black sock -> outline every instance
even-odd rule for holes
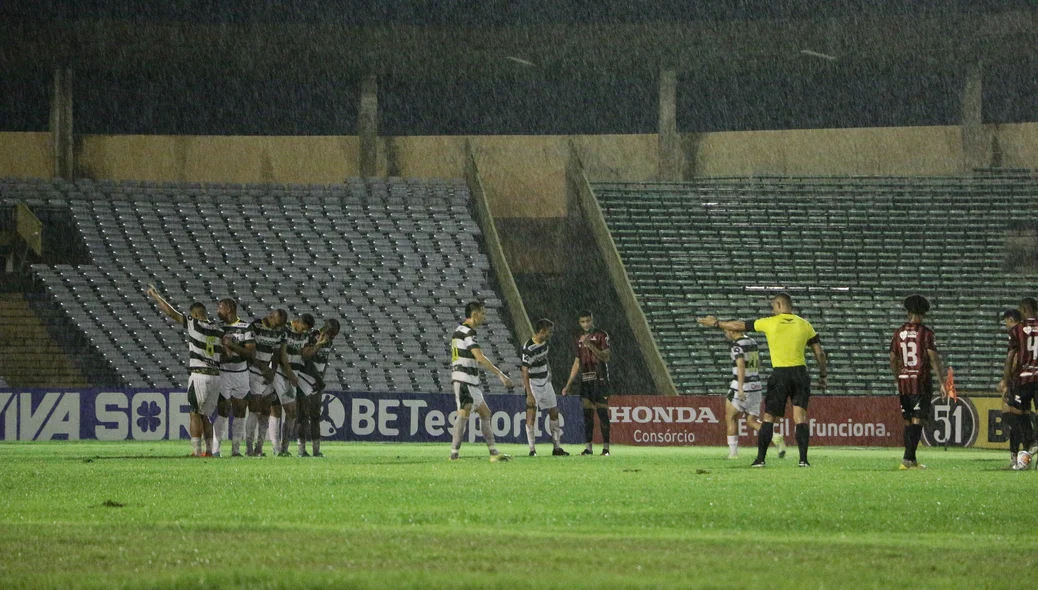
[[[765,461],[768,448],[773,438],[774,424],[769,422],[764,422],[761,427],[758,433],[758,450],[757,461],[761,462]]]
[[[597,413],[604,446],[608,447],[610,440],[610,422],[607,408],[597,408]]]
[[[905,425],[903,433],[904,441],[904,447],[905,449],[903,457],[904,460],[908,461],[912,460],[912,432],[911,425]]]
[[[807,457],[810,437],[809,430],[809,425],[805,423],[806,424],[797,424],[795,428],[795,436],[798,446],[800,458],[800,462],[807,462]]]
[[[911,461],[917,461],[917,450],[921,439],[922,429],[923,428],[921,424],[913,424],[911,427],[912,434],[911,436],[912,440],[911,457]]]
[[[1019,451],[1020,445],[1020,440],[1018,430],[1016,425],[1017,421],[1017,415],[1008,412],[1002,414],[1002,419],[1003,431],[1008,431],[1009,437],[1010,449],[1011,453],[1015,454]]]
[[[585,438],[586,443],[591,444],[593,440],[594,428],[594,421],[595,413],[594,409],[583,409]]]
[[[1024,415],[1019,417],[1020,429],[1020,442],[1022,450],[1028,451],[1033,443],[1034,433],[1033,425],[1029,415]]]

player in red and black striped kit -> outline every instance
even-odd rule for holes
[[[1032,404],[1038,395],[1038,301],[1030,297],[1022,300],[1019,309],[1023,317],[1023,321],[1013,326],[1009,333],[1009,345],[1002,380],[999,384],[999,390],[1008,406],[1017,411],[1003,415],[1003,420],[1009,415],[1011,438],[1014,432],[1023,449],[1018,455],[1015,469],[1026,469],[1029,463],[1031,446],[1034,440],[1034,429],[1029,414]]]
[[[923,421],[929,417],[931,401],[933,394],[933,375],[939,379],[942,398],[946,396],[939,356],[937,352],[934,332],[922,323],[930,307],[929,301],[920,295],[911,295],[903,301],[908,315],[907,321],[895,331],[890,344],[890,367],[896,381],[904,423],[904,442],[905,450],[900,469],[926,468],[917,462],[916,451],[921,438]]]
[[[566,385],[561,392],[563,396],[567,395],[574,380],[580,375],[580,385],[579,389],[583,410],[586,446],[581,455],[593,455],[592,445],[594,429],[594,419],[597,412],[603,443],[602,456],[610,456],[610,424],[608,411],[609,381],[608,363],[611,358],[609,335],[604,331],[595,327],[592,312],[585,310],[580,312],[578,320],[582,330],[576,341],[577,353]]]

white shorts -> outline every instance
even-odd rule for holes
[[[477,386],[465,383],[455,381],[452,382],[458,410],[461,410],[466,404],[471,404],[471,410],[475,411],[482,405],[486,403],[481,389]]]
[[[295,402],[297,394],[296,388],[280,373],[275,375],[273,383],[273,388],[278,397],[279,401],[284,405]]]
[[[210,375],[199,373],[190,373],[188,387],[188,399],[192,412],[207,416],[211,416],[216,409],[218,399],[220,395],[220,377],[216,375]]]
[[[249,375],[250,392],[255,396],[267,396],[274,393],[273,383],[267,382],[261,374],[251,371],[250,370]]]
[[[739,400],[735,390],[729,390],[728,398],[737,411],[759,417],[761,405],[763,399],[761,390],[753,391],[744,391],[745,396],[745,400]]]
[[[222,396],[226,399],[244,399],[250,390],[249,372],[245,371],[237,372],[221,371],[220,378],[220,391]]]
[[[545,378],[542,383],[530,378],[530,388],[538,410],[547,410],[557,407],[557,397],[551,381]]]

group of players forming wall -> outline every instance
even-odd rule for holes
[[[235,416],[231,434],[232,456],[242,456],[240,447],[244,437],[247,456],[262,456],[265,433],[273,443],[273,452],[279,456],[289,456],[288,439],[297,435],[299,457],[310,456],[306,448],[309,439],[314,457],[322,457],[320,446],[321,395],[325,388],[324,378],[332,343],[340,329],[339,321],[329,318],[319,330],[312,315],[304,314],[288,322],[287,311],[278,308],[265,317],[246,322],[238,318],[236,301],[225,298],[218,303],[219,323],[209,319],[204,303],[194,302],[186,315],[172,306],[150,285],[147,293],[164,313],[187,330],[189,363],[188,401],[191,409],[189,429],[194,455],[220,457],[221,441],[226,438],[229,416]],[[210,418],[215,411],[217,415],[215,423]]]
[[[278,456],[291,456],[286,447],[291,436],[297,436],[299,457],[307,457],[307,440],[315,456],[320,458],[320,421],[325,372],[333,341],[341,329],[338,321],[330,318],[317,330],[313,316],[305,313],[290,322],[282,308],[249,323],[239,319],[234,299],[222,299],[218,305],[219,324],[208,318],[204,304],[195,301],[186,315],[172,307],[152,286],[147,291],[160,310],[187,329],[190,357],[188,395],[193,455],[219,456],[231,412],[235,417],[231,434],[232,456],[241,456],[240,444],[245,439],[247,456],[262,456],[265,431]],[[818,385],[824,390],[827,384],[827,360],[818,334],[808,321],[792,313],[792,297],[780,292],[770,301],[774,315],[756,320],[719,320],[712,315],[697,319],[702,326],[722,329],[731,343],[732,375],[725,408],[730,459],[738,456],[737,419],[742,415],[758,436],[757,456],[751,465],[764,468],[769,447],[776,442],[780,458],[785,456],[785,440],[774,432],[774,422],[784,417],[786,404],[792,402],[800,467],[810,467],[808,409],[812,382],[806,366],[805,349],[812,348],[819,372]],[[904,299],[907,321],[895,330],[889,346],[890,368],[897,386],[904,425],[904,453],[900,469],[926,468],[916,460],[924,422],[929,416],[936,377],[942,397],[948,396],[934,332],[923,323],[931,305],[925,297],[915,294]],[[1009,334],[1009,348],[998,388],[1003,397],[1002,417],[1010,433],[1011,469],[1028,469],[1036,440],[1030,412],[1038,394],[1038,300],[1024,297],[1018,309],[1007,310],[1001,315]],[[496,448],[490,409],[481,387],[480,367],[495,375],[510,390],[513,381],[481,351],[476,334],[486,317],[482,302],[467,303],[464,319],[451,334],[451,381],[459,414],[452,428],[451,461],[458,459],[471,411],[481,416],[481,428],[492,462],[512,460]],[[610,340],[607,333],[595,327],[592,312],[582,311],[578,318],[581,330],[575,341],[577,353],[561,395],[566,396],[576,384],[582,402],[586,446],[581,455],[592,455],[595,417],[599,417],[603,456],[610,456],[609,387]],[[547,411],[554,456],[570,455],[560,445],[562,430],[547,352],[555,324],[543,318],[535,323],[533,336],[522,346],[521,374],[527,402],[526,427],[530,456],[536,456],[535,427],[538,411]],[[760,380],[758,343],[745,334],[756,331],[766,334],[773,368],[764,388]]]

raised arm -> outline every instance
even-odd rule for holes
[[[697,321],[700,325],[710,328],[718,328],[725,330],[744,332],[748,331],[747,328],[746,322],[741,320],[734,320],[720,321],[714,316],[710,315],[702,318],[698,318]]]
[[[482,352],[480,348],[473,348],[472,351],[473,356],[484,368],[498,376],[502,383],[506,388],[511,389],[513,386],[511,379],[493,364]]]
[[[174,308],[161,296],[153,285],[149,285],[146,294],[154,300],[161,311],[179,324],[183,325],[185,322],[185,316]]]
[[[611,350],[608,349],[604,350],[598,348],[591,339],[585,336],[582,342],[586,348],[587,348],[602,362],[609,362],[611,358]]]

